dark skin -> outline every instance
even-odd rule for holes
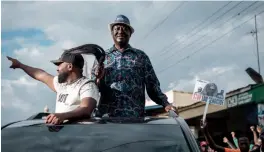
[[[201,121],[200,126],[203,133],[210,147],[215,150],[219,152],[225,152],[225,148],[216,144],[213,140],[209,133],[208,129],[207,122],[203,123],[203,121]],[[249,145],[250,147],[249,141],[247,137],[242,137],[238,139],[238,143],[240,151],[243,152],[249,152],[249,147],[250,149]]]
[[[255,145],[254,149],[250,152],[258,152],[262,151],[263,152],[264,150],[264,134],[263,133],[259,135],[261,136],[259,137],[261,141],[259,142],[262,144],[258,145]],[[261,128],[259,128],[259,131],[261,131]]]
[[[257,132],[254,126],[251,126],[250,129],[252,131],[254,139],[254,144],[256,145],[260,145],[260,143],[258,141]]]
[[[224,143],[229,144],[227,145],[233,149],[236,149],[234,145],[230,142],[229,141],[225,136],[223,139],[223,140]]]
[[[121,24],[117,24],[115,25],[114,25],[111,32],[112,36],[115,46],[119,51],[123,52],[128,46],[130,38],[132,34],[130,28],[128,26]]]
[[[113,26],[111,33],[114,43],[115,47],[121,52],[122,52],[128,47],[130,38],[131,38],[132,33],[129,27],[124,24],[117,24]],[[165,107],[165,111],[173,110],[174,111],[177,113],[178,113],[177,109],[172,106],[173,105],[169,105]]]
[[[55,113],[51,114],[46,117],[46,123],[51,124],[57,125],[63,123],[64,120],[68,120],[82,118],[89,118],[93,110],[96,106],[96,100],[92,98],[87,97],[87,98],[82,99],[81,103],[78,108],[72,111],[63,113]],[[13,63],[10,67],[10,68],[15,69],[21,69],[25,72],[30,76],[35,79],[42,82],[47,85],[50,89],[56,92],[53,82],[54,76],[48,73],[41,69],[36,68],[23,64],[17,60],[10,57],[6,57]],[[75,81],[79,78],[81,77],[80,70],[75,68],[71,63],[62,62],[59,66],[58,65],[57,71],[59,74],[64,72],[68,72],[70,74],[69,75],[66,81],[67,83],[71,83]]]

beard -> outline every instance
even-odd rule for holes
[[[116,43],[122,48],[127,46],[129,42],[130,36],[126,34],[124,34],[124,38],[117,38],[117,34],[113,35],[112,36],[112,37],[115,43]]]
[[[61,73],[58,75],[58,82],[61,83],[65,83],[66,82],[69,75],[69,73],[65,72]]]
[[[122,48],[124,48],[128,45],[128,41],[118,40],[116,41],[118,45]]]

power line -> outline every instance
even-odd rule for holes
[[[200,41],[206,36],[210,33],[214,31],[219,27],[225,24],[235,17],[239,15],[245,11],[246,10],[253,6],[253,5],[257,3],[258,2],[255,2],[253,3],[244,9],[240,12],[236,14],[227,20],[223,23],[217,26],[217,27],[210,31],[208,31],[203,35],[199,37],[191,43],[187,45],[180,49],[178,50],[180,51],[176,51],[171,55],[167,58],[166,59],[166,60],[169,59],[177,54],[181,52],[186,48],[191,46],[197,42]],[[261,5],[258,5],[255,9],[259,8]]]
[[[191,29],[191,30],[192,31],[187,34],[188,35],[193,31],[206,22],[212,17],[227,6],[231,3],[233,2],[229,2],[227,3],[223,6],[220,8],[210,16],[208,17],[204,20]],[[165,51],[163,53],[169,48],[177,42],[178,41],[173,41],[173,42],[163,48],[161,51]],[[185,36],[181,36],[180,39],[180,40],[186,36],[186,34],[183,35]]]
[[[175,65],[176,65],[192,56],[193,55],[199,52],[203,49],[209,46],[215,42],[221,39],[228,34],[232,32],[236,29],[240,27],[242,25],[246,23],[254,18],[254,16],[252,17],[241,24],[232,29],[228,32],[224,34],[216,39],[212,41],[210,41],[212,42],[199,49],[187,56],[173,64],[172,64],[168,67],[158,72],[162,72],[161,73],[166,70]],[[261,14],[264,13],[264,11],[261,11],[261,12],[256,15],[259,15]]]
[[[228,34],[232,32],[246,23],[253,19],[256,16],[254,16],[249,19],[240,24],[234,28],[233,28],[229,31],[224,34],[216,39],[212,41],[208,44],[202,47],[194,52],[183,58],[175,63],[172,64],[166,68],[160,71],[159,72],[161,73],[165,71],[173,66],[178,64],[194,55],[202,50],[207,47],[219,40],[221,39]],[[259,15],[263,13],[264,13],[264,10],[259,13],[255,15]]]
[[[182,2],[174,9],[162,20],[158,23],[157,23],[155,27],[148,32],[143,38],[141,41],[145,39],[155,30],[165,22],[173,13],[177,11],[182,7],[184,3],[188,3],[185,1],[183,2]]]
[[[214,23],[220,18],[235,8],[243,2],[242,0],[241,2],[240,2],[232,7],[221,15],[219,16],[213,21],[209,24],[208,25],[204,24],[206,25],[205,27],[210,25]],[[186,37],[184,36],[180,38],[181,39],[177,41],[177,40],[174,41],[170,44],[168,45],[170,46],[160,52],[164,51],[163,52],[162,54],[165,54],[170,51],[170,50],[167,49],[172,48],[170,47],[179,41],[183,39],[182,38]],[[228,5],[230,4],[230,2],[228,3],[224,6],[219,9],[213,14],[216,14]],[[195,31],[195,33],[188,37],[187,38],[193,37],[195,35],[199,32],[201,31],[199,30],[198,29],[196,33]],[[193,30],[186,35],[189,35],[190,34],[198,28],[200,26],[196,26],[196,28],[192,29]],[[209,19],[213,16],[211,16],[207,19]],[[167,51],[165,50],[169,50],[168,51]],[[200,23],[199,25],[201,25]]]

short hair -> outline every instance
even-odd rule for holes
[[[238,138],[238,141],[243,140],[247,140],[249,143],[249,138],[245,136],[242,136]]]

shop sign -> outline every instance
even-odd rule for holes
[[[244,93],[243,93],[236,95],[226,98],[227,107],[233,107],[235,106],[244,104],[252,101],[252,93],[246,92]]]

